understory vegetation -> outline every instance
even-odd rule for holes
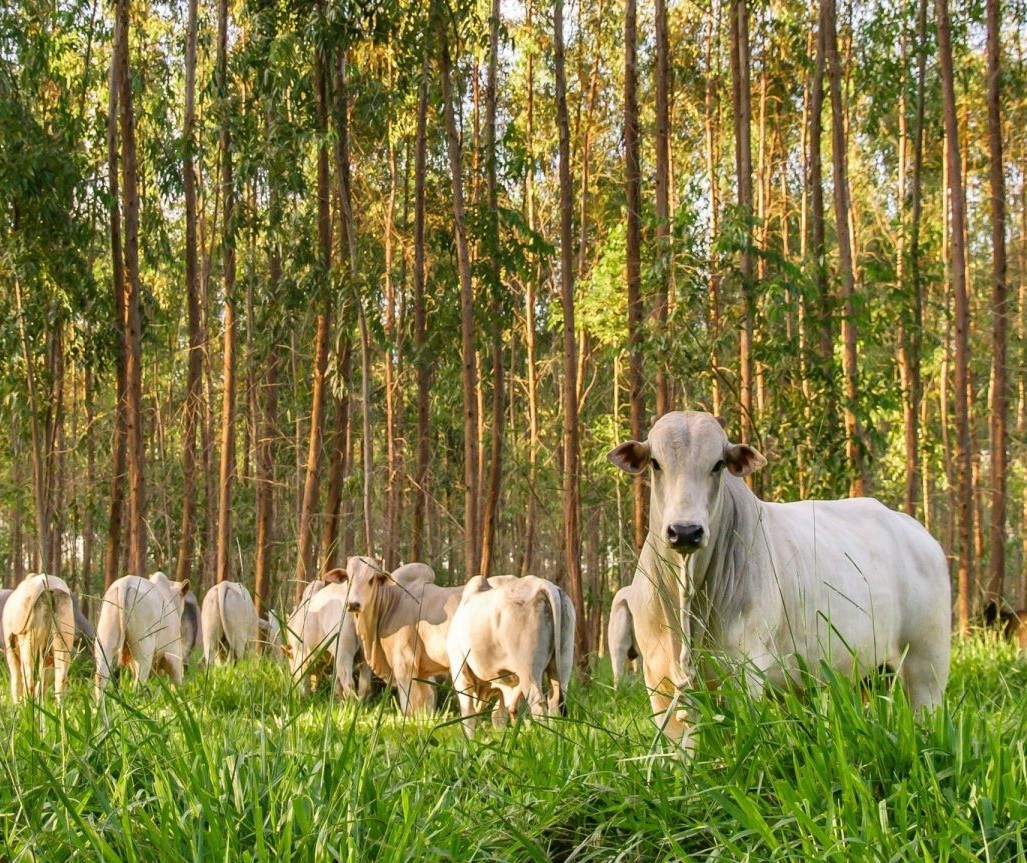
[[[957,643],[944,709],[920,724],[900,692],[877,680],[867,690],[835,678],[810,693],[784,692],[755,702],[734,688],[694,696],[701,731],[694,758],[684,762],[661,740],[649,718],[648,698],[637,676],[618,692],[609,685],[608,666],[571,691],[569,718],[480,732],[467,742],[451,708],[426,720],[403,719],[386,695],[365,706],[336,700],[326,692],[300,699],[282,666],[251,660],[235,668],[194,669],[177,692],[158,680],[138,691],[124,686],[108,699],[106,724],[93,703],[86,663],[81,663],[64,707],[0,705],[0,859],[13,861],[358,860],[921,860],[942,861],[1023,859],[1027,816],[1027,712],[1023,708],[1027,664],[1011,647],[980,636]]]

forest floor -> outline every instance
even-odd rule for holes
[[[697,695],[694,707],[702,729],[694,758],[682,762],[656,734],[640,680],[613,692],[605,663],[591,682],[572,688],[569,717],[496,731],[487,726],[467,742],[451,709],[427,721],[398,717],[390,697],[363,706],[334,700],[326,692],[300,699],[281,665],[251,660],[236,668],[192,669],[180,691],[155,682],[140,690],[123,689],[109,697],[107,725],[93,706],[88,664],[81,660],[63,709],[0,706],[0,861],[389,861],[434,859],[526,861],[785,860],[1023,860],[1027,838],[1027,662],[1006,645],[979,637],[957,644],[945,707],[925,723],[915,721],[902,694],[881,682],[867,695],[847,680],[832,679],[811,694],[783,693],[755,703],[733,689]]]

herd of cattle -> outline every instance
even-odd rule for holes
[[[946,554],[921,524],[869,498],[777,504],[761,501],[744,480],[767,462],[752,446],[730,442],[719,419],[701,412],[673,412],[658,419],[645,441],[627,441],[608,453],[611,463],[632,474],[650,471],[650,529],[632,583],[617,594],[610,614],[609,641],[616,681],[630,658],[640,657],[655,719],[671,740],[689,746],[688,715],[680,696],[701,677],[713,686],[727,674],[739,674],[754,697],[769,685],[803,685],[824,666],[848,674],[885,666],[897,672],[915,709],[930,709],[940,702],[948,677],[951,634],[951,592]],[[126,664],[139,682],[160,667],[177,683],[182,680],[184,660],[202,635],[204,660],[235,659],[260,646],[284,653],[304,692],[325,651],[333,662],[335,686],[343,693],[366,696],[373,674],[395,686],[403,713],[431,710],[435,705],[434,678],[451,676],[468,735],[483,707],[498,695],[492,718],[498,724],[522,707],[536,717],[562,711],[573,664],[575,613],[562,588],[534,576],[475,578],[460,587],[441,587],[429,566],[412,562],[389,574],[372,558],[350,557],[345,569],[334,569],[309,584],[282,629],[273,615],[259,621],[249,592],[240,584],[225,581],[206,593],[201,610],[187,583],[170,582],[164,575],[121,577],[104,594],[95,634],[63,580],[43,575],[30,575],[8,597],[0,617],[14,700],[42,690],[40,668],[52,663],[58,696],[65,687],[76,628],[93,643],[99,698],[117,668]]]
[[[185,663],[201,638],[205,664],[239,660],[252,651],[288,656],[292,673],[305,694],[328,658],[339,694],[366,697],[371,690],[371,672],[395,686],[403,714],[435,709],[435,678],[451,674],[467,733],[471,735],[480,709],[499,694],[492,720],[499,726],[524,706],[535,717],[563,711],[573,664],[575,617],[568,595],[554,583],[534,576],[477,578],[460,587],[440,587],[430,566],[420,563],[406,564],[390,574],[372,557],[350,557],[345,569],[333,569],[307,585],[295,609],[285,622],[285,643],[275,614],[260,619],[248,589],[238,582],[219,582],[205,594],[201,608],[187,582],[171,581],[160,571],[147,578],[130,575],[118,579],[105,591],[95,629],[79,609],[77,598],[62,579],[44,574],[30,574],[14,589],[0,592],[0,640],[6,652],[13,701],[42,696],[47,669],[52,666],[56,697],[65,691],[76,637],[92,641],[98,699],[121,667],[127,667],[137,683],[144,683],[153,671],[165,671],[175,685],[182,683]]]

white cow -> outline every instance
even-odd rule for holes
[[[300,602],[286,622],[287,655],[293,679],[297,681],[302,695],[310,694],[311,678],[317,676],[318,659],[326,651],[331,651],[336,691],[339,695],[366,698],[371,690],[371,671],[362,657],[362,649],[353,617],[347,610],[348,588],[334,581],[337,570],[333,570],[322,578],[311,581],[304,589]]]
[[[76,632],[76,641],[81,642],[80,646],[84,644],[91,645],[95,636],[95,629],[87,616],[83,612],[77,594],[73,591],[71,595],[72,599]],[[5,640],[3,634],[2,618],[3,610],[9,597],[14,593],[14,589],[0,589],[0,652],[4,649]]]
[[[466,734],[472,736],[483,695],[492,689],[499,690],[503,712],[493,718],[502,721],[504,713],[516,713],[521,704],[526,704],[532,715],[538,717],[556,710],[562,711],[573,664],[574,617],[572,608],[554,583],[535,577],[486,579],[476,575],[465,586],[447,633],[447,652]],[[562,631],[569,610],[570,633]],[[547,700],[544,689],[548,680],[551,697]]]
[[[247,653],[256,649],[258,634],[258,620],[255,606],[248,590],[239,582],[223,581],[214,585],[205,595],[201,609],[204,660],[207,665],[221,662],[226,658],[234,663],[242,660]]]
[[[29,574],[9,595],[2,611],[3,642],[11,678],[11,695],[15,702],[27,697],[42,700],[46,666],[54,666],[55,696],[60,699],[66,689],[75,634],[75,620],[71,591],[61,578],[41,574]]]
[[[639,654],[635,638],[632,605],[632,584],[619,589],[615,595],[610,610],[607,635],[608,649],[611,660],[613,683],[616,688],[626,674],[628,663],[637,660]]]
[[[161,572],[156,572],[147,579],[130,575],[118,579],[106,590],[101,606],[94,649],[96,672],[97,695],[101,700],[108,682],[117,667],[129,665],[137,683],[145,683],[153,669],[165,669],[174,684],[181,684],[183,677],[183,658],[184,648],[181,626],[185,595],[189,587],[188,582],[172,582]]]
[[[184,599],[181,620],[181,625],[183,645],[183,663],[187,665],[194,650],[201,641],[201,613],[199,603],[195,594],[191,589],[187,589]]]
[[[679,652],[667,673],[674,687],[690,687],[697,672],[697,657],[722,660],[741,668],[751,694],[761,693],[766,684],[803,683],[803,668],[816,672],[823,663],[844,674],[888,666],[898,671],[915,709],[931,708],[940,703],[948,677],[950,649],[950,588],[947,562],[941,547],[918,522],[869,498],[777,504],[759,500],[742,480],[767,462],[752,446],[730,443],[718,419],[704,412],[672,412],[657,420],[645,442],[628,441],[609,452],[609,461],[630,473],[652,470],[649,540],[656,563],[653,593],[659,611],[677,631]],[[674,696],[665,687],[651,690],[652,706],[671,738],[682,741],[687,732],[683,712],[673,710]],[[703,662],[699,670],[712,685],[717,682],[712,662]],[[648,681],[651,661],[642,644]]]
[[[285,647],[282,641],[281,626],[278,615],[274,610],[268,610],[266,617],[258,617],[258,651],[275,659],[280,659],[286,654]]]

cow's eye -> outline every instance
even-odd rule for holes
[[[650,464],[653,470],[657,472],[661,471],[661,467],[657,460],[653,458],[650,459]]]
[[[712,470],[712,474],[719,474],[725,465],[723,458],[715,464]]]

